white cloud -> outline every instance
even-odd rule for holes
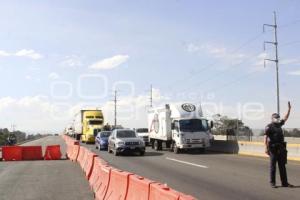
[[[31,80],[33,78],[29,75],[27,75],[24,77],[28,80]]]
[[[79,57],[75,55],[71,55],[73,56],[67,56],[61,63],[62,66],[71,67],[77,67],[82,65],[82,63]]]
[[[298,71],[294,71],[288,72],[289,75],[300,76],[300,70],[296,70]]]
[[[58,77],[60,77],[57,73],[53,72],[48,75],[49,79],[55,80],[60,78]]]
[[[280,59],[280,64],[283,65],[300,65],[300,60],[298,59],[282,59],[281,61]]]
[[[5,51],[0,50],[0,56],[5,57],[12,55],[11,54]]]
[[[95,63],[89,66],[90,69],[94,69],[103,70],[111,69],[115,68],[124,63],[129,59],[129,56],[127,55],[118,55],[108,58],[106,58]]]
[[[261,53],[256,56],[256,60],[254,62],[254,66],[259,67],[264,67],[264,62],[266,61],[264,61],[267,57],[268,59],[268,54],[266,52],[262,52],[264,53]]]
[[[71,117],[68,107],[63,107],[57,104],[50,102],[49,98],[42,95],[36,96],[26,96],[21,98],[17,98],[7,97],[0,98],[0,115],[6,117],[0,119],[1,127],[10,127],[11,122],[17,124],[17,129],[21,130],[36,131],[62,131],[63,128],[68,122]]]
[[[16,56],[25,57],[27,57],[35,60],[40,59],[43,57],[42,55],[38,53],[31,49],[23,49],[15,53]]]
[[[0,50],[0,56],[5,57],[12,56],[25,57],[36,60],[39,59],[41,59],[43,56],[40,54],[31,49],[24,49],[20,50],[14,53],[10,53],[2,50]]]
[[[235,65],[241,63],[244,59],[248,57],[248,56],[242,53],[239,53],[231,52],[226,48],[222,46],[220,46],[209,44],[198,45],[193,43],[189,43],[186,47],[187,52],[201,54],[206,54],[210,56],[223,62],[224,62],[224,65]]]

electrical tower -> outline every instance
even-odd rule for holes
[[[15,131],[16,125],[14,124],[11,125],[12,133],[16,132]]]
[[[114,90],[114,125],[116,129],[117,123],[117,90]]]
[[[274,41],[264,41],[264,51],[266,48],[266,44],[271,44],[275,46],[275,59],[264,59],[264,68],[266,65],[266,61],[276,62],[276,83],[277,101],[277,113],[280,114],[280,103],[279,86],[279,66],[278,49],[277,31],[277,24],[276,13],[274,10],[274,24],[263,24],[263,32],[265,32],[265,26],[270,27],[274,29]]]
[[[150,86],[150,108],[154,107],[153,106],[153,92],[152,83]]]

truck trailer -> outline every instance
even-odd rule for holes
[[[201,105],[196,105],[188,103],[176,104],[167,104],[163,107],[153,108],[148,111],[148,122],[150,143],[155,150],[162,150],[163,143],[165,143],[167,148],[171,148],[175,153],[179,153],[182,150],[195,149],[199,149],[203,151],[210,146],[211,130],[213,123],[208,123],[207,119],[203,117]]]
[[[104,119],[103,114],[101,110],[96,109],[94,110],[82,110],[75,115],[74,127],[75,129],[74,133],[77,140],[81,140],[84,143],[95,143],[95,138],[98,132],[102,131],[103,130],[104,124]]]

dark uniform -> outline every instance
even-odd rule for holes
[[[266,126],[265,133],[268,138],[268,148],[270,156],[270,181],[271,185],[275,185],[276,183],[276,163],[279,163],[278,164],[280,175],[282,185],[284,186],[288,185],[286,167],[286,161],[287,157],[286,144],[284,141],[284,137],[282,128],[281,128],[285,123],[284,119],[283,121],[282,119],[279,123],[272,123]]]

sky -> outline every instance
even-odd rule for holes
[[[126,127],[147,127],[147,110],[150,104],[149,99],[150,84],[153,86],[153,106],[176,102],[191,102],[202,105],[205,116],[209,118],[218,113],[241,119],[252,128],[263,128],[270,120],[270,115],[276,111],[276,84],[274,63],[268,62],[264,65],[264,58],[274,59],[274,46],[267,44],[264,52],[263,41],[274,41],[274,30],[268,26],[263,33],[263,24],[273,24],[273,11],[277,12],[278,34],[278,46],[280,82],[281,115],[285,115],[288,100],[292,102],[292,112],[286,128],[299,128],[300,114],[300,94],[298,89],[300,82],[300,57],[299,53],[300,41],[300,2],[296,0],[254,0],[248,1],[232,0],[222,1],[212,0],[208,1],[200,0],[114,0],[106,1],[102,0],[68,1],[64,0],[22,1],[0,1],[0,71],[1,75],[0,94],[0,127],[10,127],[13,123],[17,129],[30,132],[60,132],[71,123],[75,113],[80,109],[96,107],[103,109],[106,122],[113,124],[113,91],[117,89],[118,107],[118,122]]]

